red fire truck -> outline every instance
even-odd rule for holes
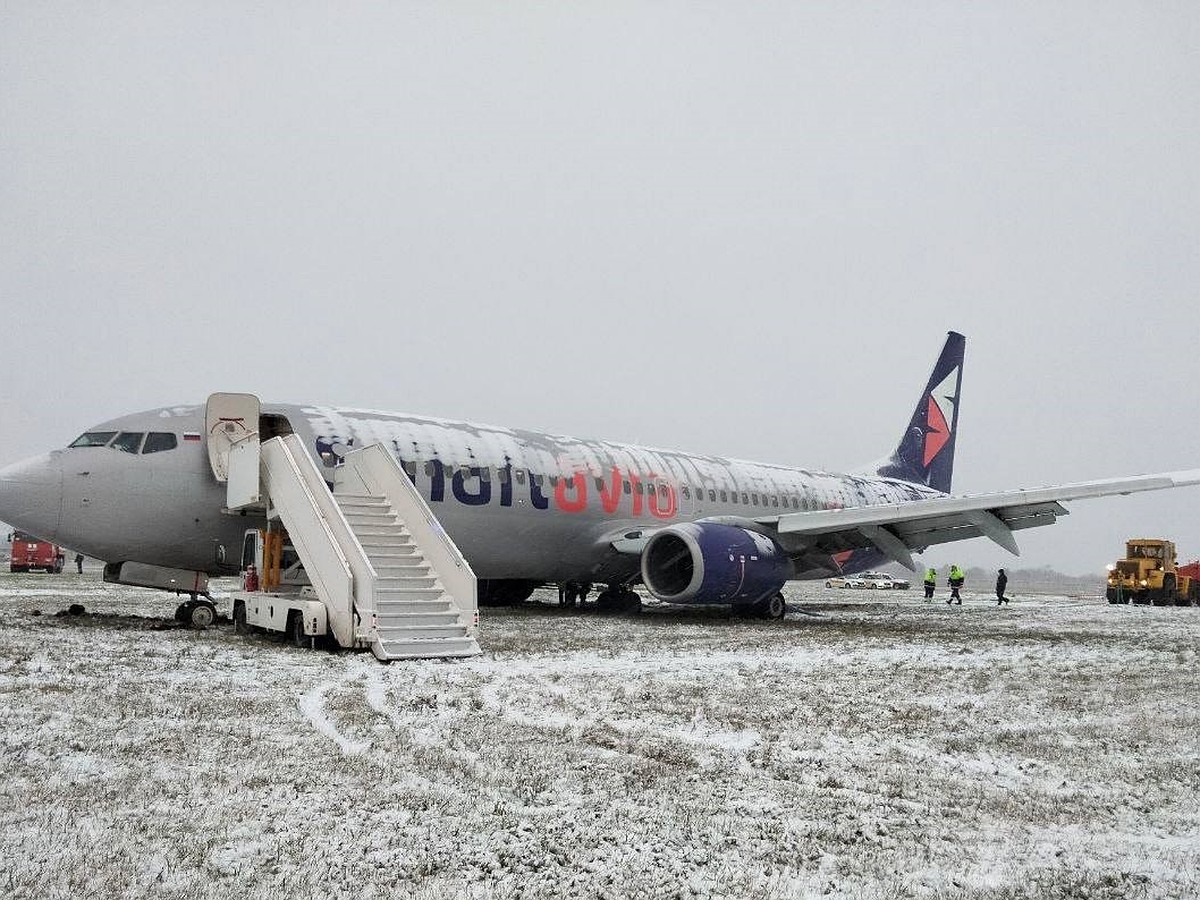
[[[9,537],[11,543],[10,572],[27,572],[33,570],[59,573],[63,571],[65,560],[65,553],[59,545],[40,540],[36,537],[20,531],[14,531]]]

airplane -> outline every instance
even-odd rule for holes
[[[559,583],[571,604],[593,584],[605,585],[595,601],[604,609],[638,609],[638,582],[658,601],[687,605],[723,604],[743,613],[779,619],[787,612],[781,589],[787,581],[861,572],[891,560],[915,571],[913,554],[937,544],[985,536],[1016,555],[1015,531],[1052,524],[1066,512],[1065,501],[1199,484],[1200,469],[982,494],[952,494],[951,483],[960,407],[965,337],[951,331],[893,454],[859,472],[840,474],[414,415],[312,405],[266,403],[257,408],[260,437],[296,434],[332,484],[334,470],[348,450],[381,442],[389,449],[476,572],[480,606],[521,603],[539,586]],[[68,446],[0,469],[0,519],[106,562],[106,581],[156,585],[144,572],[184,570],[202,577],[238,574],[245,529],[266,526],[262,515],[226,511],[226,487],[217,480],[206,453],[205,406],[183,404],[122,416],[89,428]],[[124,577],[136,563],[143,575]]]

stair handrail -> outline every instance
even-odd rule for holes
[[[458,547],[447,533],[410,478],[384,444],[376,443],[346,454],[343,468],[350,468],[370,493],[384,496],[400,516],[457,609],[469,636],[475,632],[478,605],[476,576]]]
[[[329,611],[330,625],[340,645],[354,647],[357,640],[354,618],[356,607],[362,620],[370,620],[375,609],[374,598],[375,571],[300,438],[293,434],[272,438],[261,445],[261,462],[265,485],[273,506],[283,521],[292,542],[305,565],[305,571]],[[292,480],[276,477],[272,465],[279,465],[294,476]]]

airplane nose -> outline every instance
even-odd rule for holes
[[[53,541],[57,535],[60,522],[62,502],[62,473],[61,462],[54,453],[40,456],[22,461],[0,470],[0,520],[45,540]]]

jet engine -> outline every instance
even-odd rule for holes
[[[683,523],[664,528],[650,536],[641,556],[641,570],[643,582],[653,596],[665,602],[686,603],[724,603],[748,605],[763,601],[779,592],[794,570],[791,560],[771,537],[744,528],[716,523]]]

